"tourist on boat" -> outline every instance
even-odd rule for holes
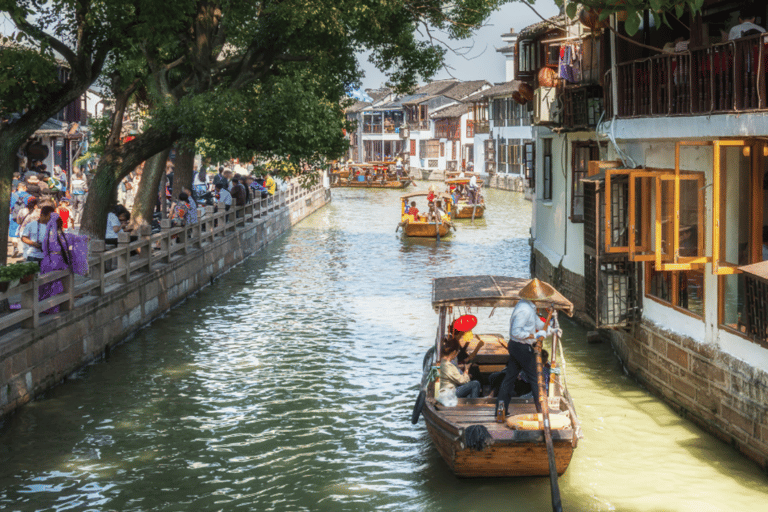
[[[468,197],[470,204],[475,204],[477,200],[477,179],[474,174],[469,180],[468,189]]]
[[[532,384],[528,382],[523,372],[521,372],[514,384],[514,388],[512,396],[525,398],[529,395],[532,395]],[[502,383],[506,375],[506,367],[503,371],[491,373],[489,376],[490,391],[489,396],[497,396],[499,392]],[[547,350],[542,349],[543,374],[545,385],[545,389],[548,393],[549,387],[549,382],[551,371],[551,365],[549,362],[549,355]]]
[[[454,361],[457,357],[461,348],[458,336],[451,335],[444,337],[441,353],[442,353],[440,365],[440,389],[455,389],[457,398],[479,398],[481,391],[481,383],[475,380],[470,380],[469,367],[462,372]]]
[[[497,416],[497,421],[503,421],[507,414],[510,400],[514,391],[515,383],[520,373],[524,372],[527,381],[533,383],[537,382],[537,374],[535,358],[533,347],[537,340],[546,337],[546,330],[547,324],[538,316],[534,302],[550,299],[554,294],[554,289],[548,285],[535,278],[519,292],[520,299],[513,311],[510,318],[510,333],[508,347],[509,359],[505,370],[506,374],[500,388],[496,406]],[[537,385],[532,387],[534,401],[537,411],[541,412],[541,406],[539,402],[539,390]]]
[[[431,185],[429,188],[429,193],[428,191],[427,199],[428,203],[432,204],[435,198],[435,194],[434,185]]]
[[[418,208],[416,206],[416,202],[412,201],[410,205],[410,207],[407,212],[408,215],[412,215],[414,218],[414,220],[418,220],[419,212]]]

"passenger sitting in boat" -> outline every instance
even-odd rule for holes
[[[453,360],[457,357],[461,347],[458,337],[450,335],[444,338],[441,352],[442,354],[440,365],[440,385],[441,389],[450,389],[455,388],[457,398],[471,397],[469,398],[479,398],[481,390],[481,383],[475,380],[470,380],[469,369],[467,368],[462,373]]]
[[[526,397],[526,395],[532,395],[532,384],[528,382],[527,377],[521,372],[514,384],[514,390],[512,396],[517,397]],[[489,377],[490,391],[489,396],[497,396],[501,385],[506,375],[506,369],[502,370],[503,371],[491,373]],[[547,349],[542,349],[543,375],[545,383],[545,388],[548,393],[549,387],[549,382],[551,371],[551,365],[549,362],[549,355]]]
[[[410,205],[410,207],[407,212],[407,214],[414,216],[414,220],[418,220],[419,211],[416,206],[416,202],[412,201]]]

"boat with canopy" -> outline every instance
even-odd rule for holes
[[[572,398],[566,385],[565,364],[561,342],[556,333],[547,341],[551,371],[547,400],[542,400],[542,412],[548,419],[545,429],[542,414],[537,415],[533,398],[519,397],[512,398],[505,423],[497,423],[495,397],[485,396],[490,392],[489,378],[492,373],[503,370],[508,360],[507,340],[502,334],[466,332],[462,340],[473,365],[477,366],[475,374],[483,386],[482,398],[457,398],[455,404],[444,405],[439,399],[439,370],[442,342],[454,321],[463,321],[467,312],[513,308],[520,299],[519,292],[532,281],[520,278],[484,275],[438,278],[433,280],[432,305],[439,317],[435,345],[429,349],[424,357],[420,392],[413,411],[412,420],[414,424],[423,416],[430,436],[437,450],[453,472],[460,477],[497,477],[550,475],[554,480],[566,470],[582,433]],[[537,307],[554,307],[553,321],[557,322],[557,311],[573,316],[573,304],[556,291],[545,301],[534,301]],[[546,442],[546,430],[550,433],[551,443]]]
[[[439,202],[443,210],[444,215],[436,215],[433,209],[433,203],[420,201],[425,208],[416,215],[409,213],[411,202],[416,202],[416,199],[428,198],[429,193],[425,192],[417,192],[401,196],[401,220],[396,231],[402,228],[404,235],[412,237],[441,238],[450,234],[450,230],[453,226],[450,218],[447,212],[449,211],[451,198],[449,194],[438,194],[434,196],[435,203]]]
[[[471,201],[468,189],[470,178],[466,177],[458,178],[445,179],[445,184],[449,187],[454,198],[453,202],[452,217],[455,219],[470,219],[483,218],[485,210],[485,204],[482,190],[483,180],[476,180],[477,186],[474,202]]]
[[[412,178],[405,176],[399,176],[392,171],[392,167],[389,162],[380,162],[382,163],[359,164],[352,165],[348,168],[331,174],[332,187],[365,188],[403,189],[408,187],[412,182]]]

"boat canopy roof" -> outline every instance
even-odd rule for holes
[[[532,280],[528,279],[502,276],[479,275],[481,276],[459,276],[433,279],[432,305],[436,310],[442,306],[504,307],[514,307],[520,299],[519,292]],[[573,315],[574,305],[561,294],[557,290],[551,298],[541,301],[534,301],[537,307],[547,307],[553,304],[556,309],[563,311],[569,316]]]
[[[470,182],[470,178],[465,177],[463,178],[449,178],[445,180],[446,185],[447,184],[467,184]],[[484,183],[482,179],[477,179],[476,182],[478,186],[482,185]]]
[[[413,197],[418,197],[422,196],[425,197],[430,193],[426,192],[415,192],[408,194],[404,195],[399,199],[404,200],[409,199]],[[436,199],[445,199],[450,200],[451,198],[450,194],[444,193],[445,192],[435,193]]]

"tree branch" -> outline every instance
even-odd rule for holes
[[[80,67],[80,63],[77,58],[76,54],[65,44],[37,27],[31,24],[21,17],[16,13],[12,13],[11,16],[13,22],[19,29],[41,42],[45,42],[56,51],[61,54],[73,69]]]

